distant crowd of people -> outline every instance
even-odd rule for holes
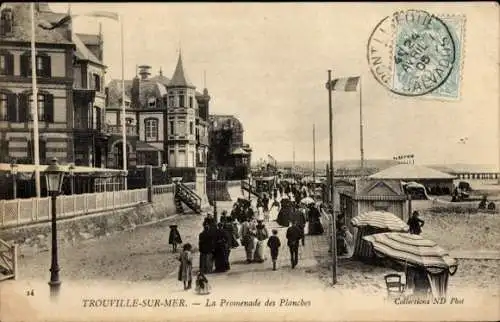
[[[308,222],[308,235],[322,235],[324,231],[321,221],[321,214],[313,199],[310,195],[310,189],[304,185],[295,185],[284,183],[274,186],[270,194],[264,193],[258,198],[254,207],[249,199],[240,198],[234,204],[230,214],[223,210],[219,219],[211,213],[207,214],[203,222],[203,228],[198,238],[199,262],[199,270],[196,275],[196,290],[201,293],[208,293],[209,286],[206,274],[227,272],[231,269],[230,260],[231,250],[240,246],[244,247],[246,256],[246,263],[263,263],[266,259],[265,252],[266,246],[269,250],[273,270],[277,270],[277,263],[282,243],[279,237],[278,229],[273,229],[269,232],[266,223],[275,220],[281,227],[287,227],[286,237],[289,250],[291,267],[295,268],[298,264],[298,254],[300,243],[305,246],[305,227]],[[180,263],[178,275],[179,281],[183,281],[185,290],[192,288],[192,269],[193,257],[191,244],[185,243],[179,258]],[[169,241],[173,246],[173,252],[177,251],[175,244],[183,243],[176,226],[171,226]]]

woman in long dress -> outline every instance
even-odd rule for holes
[[[187,243],[183,246],[183,251],[180,256],[179,259],[180,262],[178,278],[179,281],[183,281],[185,291],[191,287],[192,281],[192,264],[193,256],[192,258],[191,248],[192,250],[191,244]]]
[[[282,199],[281,202],[281,207],[278,214],[276,221],[280,226],[284,227],[288,227],[290,222],[290,218],[292,210],[292,205],[290,200],[288,199]]]
[[[269,220],[273,221],[277,219],[280,209],[280,203],[276,200],[275,199],[271,206],[271,208],[269,212]]]
[[[252,231],[252,226],[248,219],[245,219],[243,223],[242,222],[240,237],[241,235],[241,243],[245,248],[247,263],[251,263],[253,260],[254,251],[255,245],[255,237],[253,229]]]
[[[321,215],[319,211],[315,205],[314,204],[310,206],[309,207],[309,235],[320,235],[324,233],[324,229],[321,223]]]
[[[264,242],[268,237],[268,233],[267,229],[263,223],[262,220],[258,220],[258,222],[256,226],[256,236],[257,242],[255,251],[254,256],[254,262],[260,262],[260,263],[265,261],[264,251],[265,247],[265,243]]]
[[[228,269],[228,262],[227,254],[229,246],[230,239],[228,233],[224,230],[223,223],[219,223],[217,229],[215,237],[215,272],[226,272]]]

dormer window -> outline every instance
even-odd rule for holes
[[[151,96],[148,100],[148,107],[151,108],[155,108],[156,106],[156,98],[152,97]]]
[[[12,32],[13,22],[13,18],[12,9],[10,8],[6,8],[2,10],[0,17],[0,35],[4,36]]]

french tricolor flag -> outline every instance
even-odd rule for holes
[[[355,77],[351,77],[339,78],[332,80],[330,84],[327,81],[326,85],[326,89],[330,90],[330,86],[332,91],[347,91],[345,92],[357,91],[357,89],[359,82],[360,78],[361,77],[357,76]]]

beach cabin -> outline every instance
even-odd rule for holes
[[[359,214],[370,211],[386,211],[394,214],[406,222],[408,219],[408,200],[400,180],[383,180],[364,178],[362,179],[356,179],[353,185],[355,189],[346,189],[339,191],[340,210],[344,217],[344,222],[352,233],[354,233],[354,228],[351,224],[351,219]]]

